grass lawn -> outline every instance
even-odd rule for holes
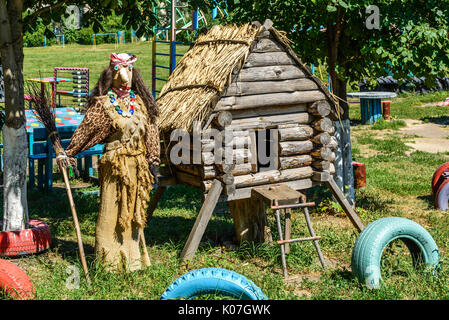
[[[48,222],[53,236],[53,244],[50,250],[41,254],[11,260],[26,271],[37,288],[37,299],[158,299],[171,282],[190,270],[207,267],[219,267],[237,271],[256,283],[270,299],[449,299],[449,271],[447,265],[447,255],[449,247],[449,214],[433,209],[430,182],[433,172],[441,164],[449,160],[449,154],[433,154],[411,150],[404,144],[414,138],[403,134],[398,129],[406,124],[399,119],[419,119],[433,121],[445,119],[448,109],[440,107],[419,107],[423,104],[438,101],[448,96],[448,91],[424,96],[404,95],[393,100],[390,108],[394,120],[370,126],[355,125],[351,128],[354,161],[365,163],[367,168],[367,187],[356,190],[357,210],[363,222],[367,224],[382,217],[397,216],[409,218],[423,225],[433,236],[441,252],[442,269],[439,277],[413,268],[411,256],[402,243],[396,240],[385,251],[382,261],[383,286],[378,290],[369,290],[352,275],[350,265],[352,249],[358,235],[350,222],[330,200],[330,193],[324,189],[309,190],[309,200],[325,202],[311,213],[316,233],[322,237],[320,244],[328,265],[326,270],[321,269],[312,243],[308,242],[291,245],[291,252],[287,257],[289,276],[286,282],[282,276],[279,246],[270,244],[254,245],[246,242],[237,247],[232,243],[234,235],[232,217],[228,214],[214,214],[194,260],[189,263],[179,263],[178,258],[201,206],[201,193],[195,189],[179,186],[168,188],[145,231],[152,267],[133,273],[106,273],[94,258],[95,225],[99,207],[98,195],[84,195],[78,189],[74,192],[92,283],[90,290],[83,279],[74,230],[65,190],[57,187],[52,193],[43,193],[30,189],[28,195],[30,216]],[[40,70],[43,74],[51,74],[54,66],[90,67],[93,86],[100,71],[107,65],[109,52],[114,51],[114,45],[103,45],[96,48],[76,46],[25,49],[25,77],[35,77]],[[151,48],[148,42],[122,46],[118,51],[136,53],[139,59],[136,64],[142,71],[148,85],[151,80]],[[292,214],[292,237],[308,236],[304,218],[298,210]],[[72,278],[67,267],[76,265],[82,274],[79,289],[67,289]],[[355,124],[360,121],[359,105],[351,105],[350,115]],[[277,239],[275,220],[269,216],[273,238]],[[205,296],[210,299],[222,297]],[[89,187],[93,191],[99,187]]]

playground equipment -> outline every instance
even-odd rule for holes
[[[159,92],[157,89],[157,81],[167,82],[167,78],[159,77],[157,70],[160,69],[167,70],[169,75],[172,73],[176,66],[178,58],[184,56],[177,53],[176,46],[185,43],[176,39],[177,35],[184,31],[189,35],[203,26],[207,26],[208,22],[204,13],[200,10],[194,10],[190,17],[183,9],[189,8],[184,5],[177,5],[177,0],[172,1],[162,2],[153,9],[154,14],[158,16],[160,21],[162,21],[162,25],[155,25],[153,28],[154,37],[152,43],[152,91],[154,98]],[[227,15],[226,11],[217,6],[212,10],[212,19],[214,19],[219,15]],[[161,52],[157,52],[157,44],[169,44],[169,53]],[[169,66],[157,63],[157,56],[162,56],[169,57]]]
[[[252,282],[242,275],[230,270],[219,268],[204,268],[191,271],[180,277],[171,284],[161,296],[161,300],[186,299],[192,299],[198,296],[206,294],[219,294],[236,298],[243,300],[268,300],[267,296],[263,293],[261,289]]]
[[[57,34],[55,35],[57,40],[57,44],[58,42],[62,48],[64,48],[65,42],[64,34],[62,32],[61,34]]]
[[[96,43],[96,37],[99,36],[106,36],[113,35],[114,37],[114,41],[115,47],[117,50],[119,42],[118,41],[118,33],[97,33],[92,35],[92,45],[95,49]]]
[[[74,106],[77,111],[84,108],[89,94],[89,68],[58,67],[54,67],[54,79],[66,79],[69,81],[53,81],[53,100],[57,106]],[[56,101],[57,96],[58,98],[57,104]],[[66,96],[66,100],[62,98]]]
[[[122,31],[118,31],[118,44],[125,44],[126,40],[125,33],[125,31],[121,30]]]
[[[434,273],[438,273],[440,254],[438,248],[434,240],[427,230],[415,222],[405,218],[395,217],[388,217],[379,219],[371,223],[362,231],[358,237],[354,247],[351,262],[352,270],[356,277],[370,289],[377,289],[380,287],[381,275],[380,263],[384,250],[388,244],[397,239],[402,240],[410,251],[414,266],[418,267],[419,263],[422,263]]]

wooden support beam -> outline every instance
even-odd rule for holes
[[[150,221],[156,208],[158,203],[162,196],[166,188],[165,186],[158,186],[153,197],[151,199],[147,209],[147,224]]]
[[[213,182],[209,192],[208,193],[197,217],[194,225],[186,243],[180,256],[181,261],[191,260],[194,256],[207,226],[211,217],[213,211],[218,201],[220,195],[223,189],[223,184],[219,180],[215,179]]]
[[[315,173],[312,179],[315,181],[320,181],[325,183],[347,215],[350,220],[356,229],[360,232],[364,229],[364,225],[353,208],[346,199],[331,175],[327,172],[322,172],[318,173]]]

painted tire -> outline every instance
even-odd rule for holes
[[[51,235],[49,227],[46,223],[38,220],[30,220],[29,224],[31,228],[18,231],[4,231],[0,232],[0,256],[18,256],[28,254],[37,253],[48,249],[51,243]]]
[[[371,289],[379,289],[381,277],[380,265],[383,252],[389,243],[397,239],[402,239],[410,251],[413,258],[414,266],[419,261],[423,261],[427,267],[437,270],[440,256],[438,248],[434,240],[427,230],[417,223],[406,218],[394,217],[390,217],[377,220],[368,225],[360,234],[356,242],[353,250],[351,263],[353,272],[357,278]]]
[[[4,259],[0,259],[0,287],[2,291],[8,293],[11,298],[16,299],[30,299],[34,298],[35,289],[31,281],[25,272],[20,268],[13,263]]]
[[[267,300],[266,295],[253,282],[242,275],[232,271],[220,268],[204,268],[191,271],[180,277],[171,284],[161,296],[161,300],[178,299],[190,299],[203,294],[211,294],[216,293],[241,299],[242,300]]]
[[[449,200],[449,179],[446,179],[439,187],[435,195],[434,203],[436,208],[444,211],[448,210]]]
[[[438,167],[434,174],[432,178],[432,185],[431,183],[432,190],[432,194],[435,195],[439,187],[444,181],[443,177],[442,179],[442,175],[445,171],[449,171],[449,162],[447,162]]]

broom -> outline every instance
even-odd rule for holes
[[[79,224],[68,177],[67,169],[72,169],[72,167],[61,143],[61,139],[56,128],[55,117],[54,113],[49,105],[52,104],[52,94],[47,90],[42,90],[41,86],[37,83],[27,83],[29,93],[31,93],[33,108],[37,113],[38,119],[45,127],[51,140],[53,148],[55,151],[56,159],[59,169],[63,176],[64,182],[68,197],[76,233],[80,257],[86,280],[88,285],[91,283],[86,262]]]

